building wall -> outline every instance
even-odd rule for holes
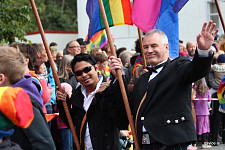
[[[196,41],[196,35],[200,33],[201,29],[202,26],[205,21],[209,21],[210,20],[209,15],[209,7],[208,3],[213,1],[214,3],[214,0],[189,0],[187,3],[179,13],[179,28],[180,40],[181,38],[184,42],[185,45],[188,41]],[[219,0],[218,0],[221,11],[222,15],[223,13],[223,19],[225,16],[225,1]],[[221,23],[219,21],[219,30],[220,28],[219,35],[220,35],[224,33]]]
[[[77,32],[70,32],[72,33],[65,32],[61,33],[55,32],[56,33],[51,32],[51,33],[46,32],[45,34],[48,45],[52,42],[56,42],[58,45],[58,51],[62,51],[66,46],[67,43],[73,40],[75,40],[79,37],[78,36]],[[26,35],[25,37],[26,39],[31,41],[33,43],[43,43],[41,36],[39,33],[28,33],[27,37]]]

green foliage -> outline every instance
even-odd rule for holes
[[[0,42],[10,43],[14,42],[16,37],[20,40],[27,41],[24,37],[28,31],[29,32],[37,31],[39,30],[32,10],[31,5],[29,0],[0,0]],[[77,0],[35,0],[35,2],[44,30],[52,30],[77,31]]]
[[[76,0],[36,0],[35,2],[44,30],[55,30],[72,31],[76,31],[77,29],[77,4]],[[29,32],[32,31],[37,31],[38,29],[37,25],[36,24],[35,25],[36,21],[32,13],[32,21],[33,23],[28,26],[30,28]]]
[[[20,40],[24,41],[28,41],[24,38],[24,35],[26,35],[26,33],[24,25],[25,24],[29,23],[31,20],[29,14],[31,10],[31,8],[27,6],[15,7],[12,2],[12,0],[0,0],[0,40],[1,42],[10,43],[14,42],[16,37]]]

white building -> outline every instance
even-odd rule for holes
[[[217,23],[217,27],[220,29],[219,34],[220,35],[224,33],[219,17],[214,0],[189,0],[179,13],[179,25],[180,39],[182,39],[185,45],[189,41],[196,41],[196,36],[201,30],[202,25],[206,21],[212,20]],[[65,34],[59,33],[46,33],[46,36],[48,43],[55,41],[59,46],[59,51],[65,48],[66,43],[79,37],[85,38],[87,34],[89,21],[86,11],[86,4],[87,0],[77,0],[77,4],[78,8],[77,7],[78,21],[78,33],[69,33]],[[121,25],[123,26],[115,26],[110,28],[111,32],[115,39],[115,44],[118,48],[125,47],[129,50],[134,49],[134,42],[138,37],[138,32],[136,26]],[[42,42],[40,34],[33,34],[25,37],[33,42],[39,43]],[[218,0],[221,11],[224,18],[225,14],[225,0]]]

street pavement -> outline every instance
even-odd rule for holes
[[[211,146],[213,147],[207,150],[225,150],[225,144],[221,144],[218,146]],[[201,146],[202,145],[197,145],[198,149],[202,149]]]
[[[211,146],[213,147],[207,150],[225,150],[225,144],[223,144],[221,139],[218,139],[218,146]],[[202,149],[201,146],[200,142],[199,144],[198,142],[197,146],[199,150]],[[210,143],[209,142],[209,144],[210,144]]]

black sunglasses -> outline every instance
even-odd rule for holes
[[[75,76],[80,76],[84,73],[82,72],[86,73],[90,72],[92,70],[92,66],[88,66],[84,68],[81,70],[77,70],[79,71],[74,72]]]

